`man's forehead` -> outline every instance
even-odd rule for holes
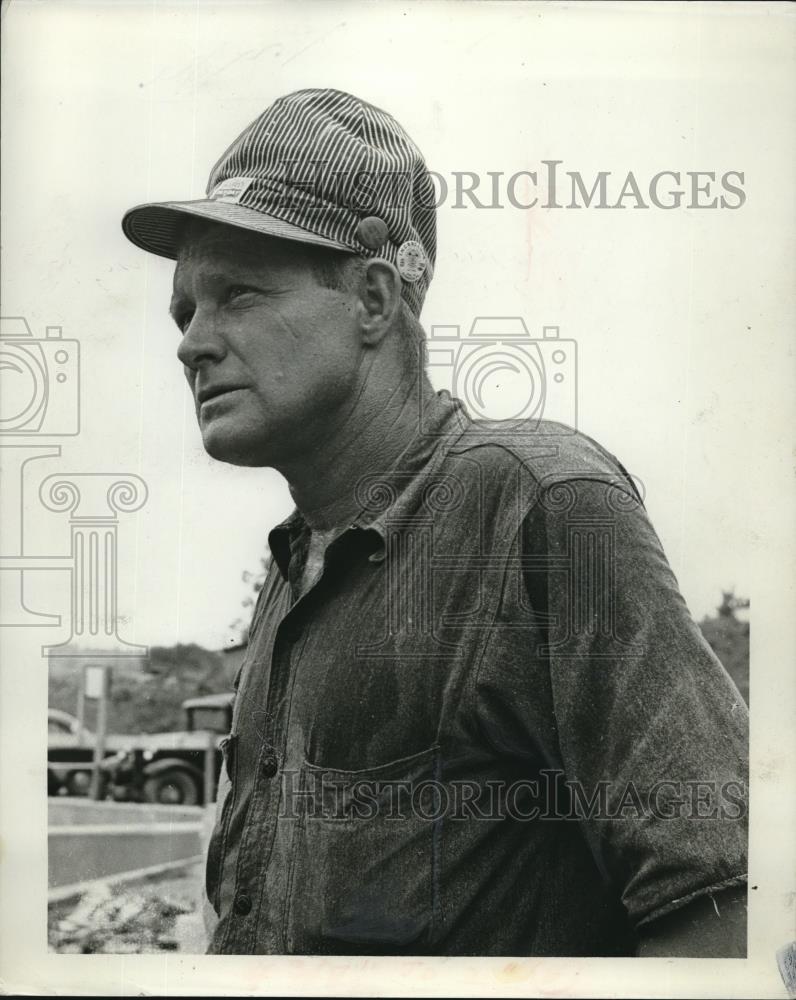
[[[288,267],[294,268],[302,263],[300,252],[287,241],[227,225],[197,221],[188,225],[182,238],[173,280],[173,285],[175,292],[183,285],[187,276],[198,269],[211,271],[217,276],[224,273],[237,275],[272,272]]]
[[[181,239],[177,265],[204,257],[214,256],[221,257],[247,264],[269,262],[292,259],[295,255],[289,246],[284,246],[286,241],[276,239],[238,227],[211,222],[196,221],[187,224]]]

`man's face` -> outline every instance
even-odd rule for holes
[[[237,465],[278,467],[287,456],[293,459],[323,443],[344,422],[350,410],[363,353],[354,320],[354,292],[323,288],[299,246],[219,224],[201,224],[189,229],[176,267],[171,312],[183,335],[178,352],[193,394],[204,446],[212,457]]]

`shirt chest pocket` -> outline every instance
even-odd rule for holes
[[[439,769],[439,747],[433,747],[418,754],[371,769],[352,771],[329,770],[306,762],[302,766],[286,894],[284,921],[287,952],[309,954],[421,954],[429,946],[437,923],[438,899],[438,858],[441,817],[436,792]]]

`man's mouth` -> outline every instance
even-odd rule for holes
[[[196,396],[198,404],[201,406],[209,401],[239,390],[244,387],[237,385],[212,385],[203,388],[198,391]]]

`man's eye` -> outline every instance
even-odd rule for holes
[[[193,311],[186,311],[179,314],[176,318],[176,324],[181,332],[185,333],[194,315]]]
[[[231,302],[246,294],[250,294],[255,290],[249,287],[240,285],[236,285],[230,287],[227,293],[227,301]]]

